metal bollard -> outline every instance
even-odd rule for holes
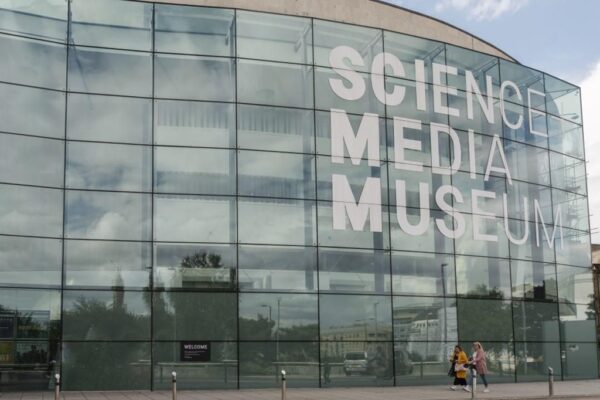
[[[55,377],[55,391],[54,396],[55,400],[59,400],[60,398],[60,374],[56,373],[54,377]]]
[[[281,398],[282,400],[286,400],[286,389],[287,391],[286,382],[286,371],[282,369],[281,374],[282,385]]]
[[[473,368],[471,371],[472,373],[472,380],[471,395],[471,399],[475,399],[476,397],[477,379],[477,373],[476,369]]]
[[[549,397],[553,397],[554,395],[554,372],[553,368],[549,367],[548,368],[548,375],[549,393]]]
[[[176,377],[177,375],[175,371],[172,371],[171,376],[172,374],[172,400],[177,400],[177,381]]]

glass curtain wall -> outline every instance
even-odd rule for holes
[[[543,380],[549,365],[565,380],[598,376],[583,135],[579,88],[547,74],[485,54],[408,35],[311,18],[225,9],[111,0],[0,0],[0,53],[10,56],[0,57],[0,364],[3,389],[51,389],[54,373],[61,372],[65,390],[167,389],[171,370],[177,370],[180,389],[277,387],[279,370],[287,369],[289,386],[307,387],[446,384],[452,346],[480,341],[487,350],[491,382]],[[464,193],[474,189],[498,192],[497,200],[486,203],[487,230],[503,229],[502,193],[507,193],[511,232],[537,229],[533,208],[523,209],[522,197],[538,198],[545,223],[553,223],[553,206],[562,205],[564,234],[551,249],[530,239],[519,247],[500,237],[496,243],[447,238],[434,228],[436,217],[452,222],[431,196],[429,200],[430,229],[422,237],[409,236],[396,224],[400,214],[415,222],[420,216],[418,182],[427,182],[432,189],[451,184]],[[331,175],[343,172],[357,194],[368,177],[382,181],[382,232],[334,230]],[[355,132],[364,113],[377,113],[380,136],[379,160],[331,162],[331,109],[344,109]],[[435,174],[428,131],[437,123],[453,126],[464,147],[472,133],[475,159],[463,158],[455,175]],[[368,89],[357,101],[342,100],[332,90],[328,79],[337,76],[329,62],[330,51],[346,45],[360,53],[365,65],[355,67]],[[417,177],[394,168],[394,116],[422,120],[421,153],[411,154],[425,165]],[[475,107],[473,118],[465,118],[471,88],[465,85],[465,68],[483,88],[488,75],[492,80],[492,110],[498,122],[504,112],[510,121],[525,118],[520,128],[488,123],[481,108]],[[459,110],[462,117],[444,116],[417,105],[417,87],[431,97],[441,84],[457,88],[456,94],[443,94],[443,103]],[[493,135],[498,135],[512,174],[512,184],[501,174],[484,177]],[[373,78],[406,87],[406,97],[400,105],[382,105],[370,88]],[[375,56],[385,50],[405,64],[402,79],[386,69],[378,77],[369,71]],[[208,343],[210,356],[202,361],[182,362],[182,344]],[[524,99],[509,90],[500,101],[501,82],[509,79],[524,93],[535,90],[532,119]],[[455,207],[464,214],[468,233],[480,210],[467,199]],[[460,73],[434,80],[433,64],[455,65]],[[395,179],[408,180],[405,206],[397,207]],[[440,143],[441,163],[449,166],[454,156],[448,142]],[[414,59],[423,60],[423,70],[415,68]]]

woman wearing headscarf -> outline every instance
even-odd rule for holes
[[[449,388],[452,390],[456,390],[457,386],[461,386],[465,388],[467,384],[466,377],[468,366],[468,358],[466,354],[463,350],[461,346],[457,345],[454,349],[454,351],[450,359],[451,360],[454,379],[453,385]]]

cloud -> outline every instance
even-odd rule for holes
[[[514,13],[526,6],[529,0],[439,0],[435,6],[435,10],[437,13],[441,13],[449,9],[467,13],[467,18],[478,21],[492,20],[497,18],[506,13]]]
[[[600,60],[598,60],[595,65],[580,83],[582,95],[582,105],[586,152],[588,162],[587,167],[588,178],[589,206],[591,217],[590,227],[595,230],[592,239],[592,243],[600,243],[600,159],[593,156],[600,153],[600,116],[598,112],[600,108]]]

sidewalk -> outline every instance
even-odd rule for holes
[[[454,392],[443,386],[423,386],[417,387],[357,388],[315,389],[288,389],[287,400],[439,400],[470,399],[470,394],[461,390]],[[491,393],[481,393],[482,387],[478,390],[477,399],[513,400],[538,399],[548,399],[548,385],[545,381],[536,383],[500,384],[490,386]],[[281,392],[277,389],[263,389],[261,390],[250,390],[178,391],[178,400],[281,400]],[[171,391],[112,391],[110,392],[62,392],[63,398],[67,400],[171,400]],[[556,382],[554,387],[555,391],[554,399],[600,399],[600,380]],[[0,396],[5,400],[53,400],[53,392],[26,392],[24,393],[4,393]]]

